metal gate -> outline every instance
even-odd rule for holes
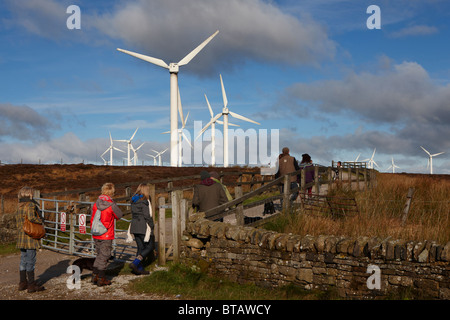
[[[63,200],[39,198],[36,198],[40,203],[46,231],[46,237],[42,240],[42,247],[51,250],[72,255],[88,257],[96,257],[94,244],[90,230],[90,219],[94,202],[84,201]],[[126,242],[128,228],[130,221],[123,218],[115,222],[115,238],[113,242],[112,256],[117,260],[122,261],[130,261],[136,254],[137,248],[134,241],[130,243]],[[129,212],[130,203],[117,203],[123,212]]]

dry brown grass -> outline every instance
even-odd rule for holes
[[[445,179],[423,175],[378,174],[378,182],[375,188],[360,192],[344,190],[335,191],[335,195],[355,196],[360,214],[351,217],[335,218],[321,214],[308,213],[297,215],[285,215],[281,221],[275,223],[269,228],[288,233],[318,235],[322,234],[355,237],[362,236],[399,239],[420,241],[430,240],[445,244],[450,240],[450,179]],[[415,191],[406,224],[401,223],[402,214],[406,201],[407,192],[411,186]]]

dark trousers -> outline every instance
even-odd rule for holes
[[[137,246],[137,252],[136,256],[141,255],[144,260],[155,248],[155,236],[153,235],[150,236],[150,241],[148,242],[144,242],[145,236],[146,235],[142,234],[134,234],[135,239]]]
[[[108,260],[111,256],[112,244],[112,240],[102,240],[94,239],[94,243],[96,252],[96,257],[93,266],[94,267],[100,271],[102,271],[106,270],[108,262]]]

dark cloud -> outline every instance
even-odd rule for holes
[[[7,103],[0,103],[0,139],[3,137],[13,138],[19,140],[36,140],[49,138],[50,129],[58,126],[56,125],[52,125],[51,121],[28,106],[17,106]]]

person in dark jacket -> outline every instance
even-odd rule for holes
[[[309,154],[302,154],[302,160],[300,166],[302,170],[302,174],[305,174],[305,184],[307,184],[313,182],[315,178],[315,175],[313,167],[312,160]],[[312,186],[306,189],[306,193],[307,192],[309,197],[313,196],[312,195]]]
[[[137,252],[136,257],[130,265],[130,267],[135,274],[148,274],[149,272],[145,270],[142,264],[142,261],[151,254],[154,253],[155,245],[154,224],[151,201],[149,193],[149,186],[146,184],[140,184],[137,189],[131,200],[131,206],[132,218],[129,231],[133,235],[137,245]]]
[[[194,186],[194,192],[192,204],[193,207],[198,209],[199,212],[205,212],[210,209],[226,203],[229,201],[223,187],[220,183],[215,182],[207,171],[202,171],[200,174],[201,181],[200,184]],[[210,215],[205,217],[209,220]],[[223,218],[218,220],[223,221]]]
[[[20,280],[19,283],[19,291],[27,290],[29,293],[46,290],[44,287],[39,285],[35,280],[36,250],[40,248],[40,240],[33,239],[23,231],[23,225],[26,217],[30,222],[42,224],[43,223],[38,203],[33,198],[34,190],[30,187],[22,187],[18,194],[18,200],[19,202],[16,217],[17,237],[16,248],[20,249],[21,253],[21,257],[19,267]]]
[[[290,151],[288,147],[284,147],[281,153],[278,158],[278,170],[276,174],[275,173],[275,178],[289,174],[299,170],[301,170],[295,157],[292,157],[289,153]],[[298,181],[298,175],[290,175],[290,189],[298,188],[297,179]],[[291,195],[290,199],[291,203],[295,201],[298,196],[298,191],[294,191]],[[284,185],[282,182],[280,189],[280,193],[284,193]],[[283,199],[281,199],[281,204],[283,203]]]
[[[106,183],[102,186],[101,193],[102,193],[97,200],[93,207],[91,219],[91,230],[92,228],[92,223],[96,214],[101,214],[101,223],[105,226],[107,230],[103,235],[93,236],[96,253],[96,256],[93,267],[93,274],[92,283],[96,284],[99,286],[111,285],[111,281],[107,279],[105,275],[106,271],[107,263],[111,256],[112,242],[115,237],[114,228],[115,230],[115,220],[122,219],[123,213],[112,198],[115,193],[115,187],[113,183]]]

